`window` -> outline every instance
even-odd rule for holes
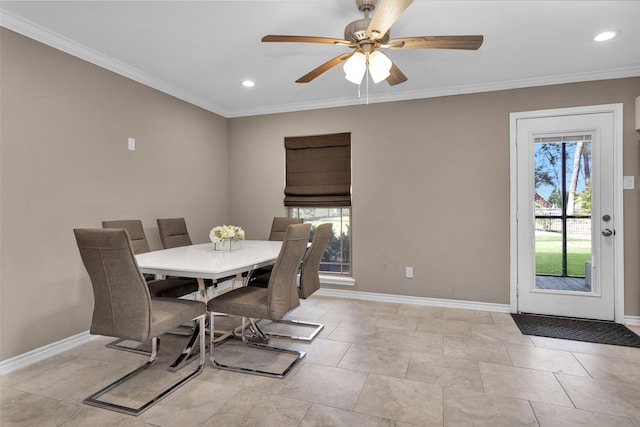
[[[330,208],[297,208],[290,208],[290,216],[294,218],[303,218],[305,223],[311,223],[312,227],[311,234],[313,235],[316,226],[323,223],[332,223],[332,228],[333,234],[330,238],[320,263],[320,272],[326,273],[351,274],[350,261],[350,237],[351,209],[338,207]]]
[[[286,164],[286,182],[284,203],[289,209],[290,217],[301,218],[312,225],[312,234],[316,225],[328,222],[333,223],[333,235],[330,239],[320,265],[320,272],[343,274],[351,274],[351,240],[350,236],[351,214],[351,154],[349,133],[285,138]]]

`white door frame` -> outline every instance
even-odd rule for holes
[[[624,238],[623,173],[623,103],[611,104],[577,107],[510,113],[510,253],[510,308],[512,313],[517,313],[518,309],[517,287],[518,275],[517,194],[518,187],[517,174],[517,154],[516,147],[517,133],[516,124],[518,119],[602,113],[613,113],[614,129],[613,153],[614,163],[614,195],[614,211],[616,215],[616,234],[618,238],[614,239],[614,310],[616,323],[624,323]]]

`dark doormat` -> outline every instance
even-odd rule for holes
[[[606,321],[599,321],[552,316],[529,314],[512,314],[512,317],[523,334],[546,337],[588,342],[640,348],[640,337],[624,325]]]

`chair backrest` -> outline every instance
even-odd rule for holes
[[[102,221],[102,227],[105,228],[126,229],[129,235],[134,253],[137,254],[150,252],[150,248],[148,244],[141,220],[114,220],[110,221]]]
[[[299,294],[300,298],[306,299],[320,288],[319,271],[319,265],[323,254],[325,250],[332,232],[332,223],[325,223],[317,226],[314,233],[311,246],[306,252],[302,262],[302,266],[300,274],[300,281]]]
[[[188,233],[186,223],[184,218],[170,218],[166,219],[157,219],[157,223],[162,244],[164,249],[192,245],[192,242]]]
[[[288,225],[295,224],[299,224],[303,223],[303,218],[274,217],[273,220],[269,238],[270,241],[283,241]]]
[[[73,229],[83,263],[90,277],[94,295],[94,308],[90,333],[141,341],[149,340],[151,331],[151,300],[147,285],[138,267],[127,231],[123,229]]]
[[[310,234],[311,224],[293,224],[288,227],[284,237],[282,248],[274,265],[269,279],[267,303],[270,315],[270,320],[278,320],[291,310],[300,305],[296,283],[297,275],[299,271],[301,262],[307,246]]]

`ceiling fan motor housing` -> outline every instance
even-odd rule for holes
[[[369,37],[367,37],[366,32],[368,28],[372,18],[364,18],[352,22],[348,24],[345,28],[344,33],[344,39],[360,45],[364,43],[370,43]],[[384,35],[376,39],[376,43],[383,44],[387,43],[390,37],[389,31]]]

